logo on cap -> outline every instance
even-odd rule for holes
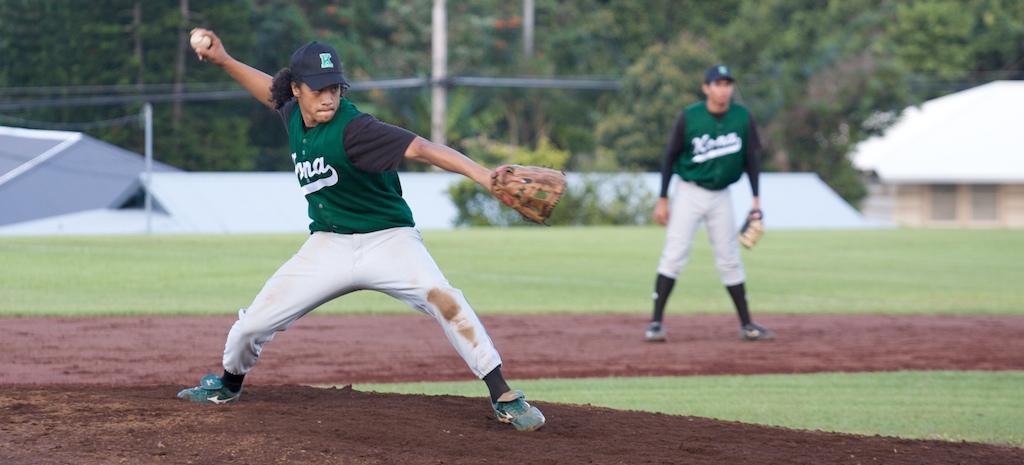
[[[321,68],[335,68],[331,60],[331,53],[320,53],[319,56],[321,60]]]
[[[730,75],[729,74],[729,71],[727,67],[723,65],[719,65],[718,70],[719,74],[726,76]]]

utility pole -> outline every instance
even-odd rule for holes
[[[446,11],[445,0],[434,0],[432,15],[432,104],[431,127],[431,140],[436,143],[446,144],[446,118],[447,80],[447,40]]]
[[[526,58],[532,58],[534,49],[534,37],[535,15],[535,7],[534,0],[524,0],[523,23],[524,45],[524,54]]]
[[[152,150],[153,142],[152,124],[153,116],[152,104],[146,101],[143,111],[145,135],[144,134],[145,154],[145,180],[143,189],[144,193],[144,204],[146,216],[146,234],[152,233],[152,196],[151,192],[152,184],[153,158]]]

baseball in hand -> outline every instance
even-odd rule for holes
[[[212,40],[209,35],[202,33],[197,32],[191,35],[190,40],[190,44],[194,50],[208,49],[212,45]]]

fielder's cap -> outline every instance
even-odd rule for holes
[[[716,65],[709,68],[705,73],[704,82],[706,84],[719,80],[725,79],[731,81],[735,81],[730,70],[726,65]]]
[[[289,67],[293,73],[293,77],[300,82],[306,83],[311,89],[320,90],[330,86],[340,84],[344,86],[348,85],[341,68],[340,60],[336,51],[328,45],[313,41],[296,50],[291,59]]]

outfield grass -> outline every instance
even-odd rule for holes
[[[515,381],[533,399],[716,418],[797,428],[905,437],[979,441],[1024,446],[1024,408],[1020,395],[1024,372],[906,372],[887,373]],[[894,230],[858,231],[769,231],[754,250],[744,252],[752,310],[758,313],[874,313],[897,314],[1024,315],[1017,288],[1024,261],[1024,234],[1010,230]],[[156,236],[0,238],[0,316],[93,316],[123,314],[230,314],[248,305],[267,279],[306,240],[303,234],[257,236]],[[462,289],[480,314],[605,313],[647,314],[664,229],[656,227],[475,229],[424,232],[425,243],[453,285]],[[731,305],[719,281],[705,236],[701,235],[669,304],[670,313],[733,313]],[[318,313],[412,313],[405,305],[377,293],[353,294],[325,305]],[[477,396],[486,395],[480,382],[397,385],[358,385],[358,389]]]
[[[1020,395],[1020,386],[1024,385],[1024,372],[964,372],[935,371],[887,373],[717,376],[579,379],[567,380],[527,380],[514,382],[515,387],[525,391],[528,399],[710,418],[799,429],[923,439],[960,440],[1024,446],[1024,399]],[[352,386],[358,390],[415,394],[487,397],[486,389],[480,382],[389,384],[359,384]]]
[[[754,250],[743,251],[748,276],[747,289],[754,313],[843,313],[1024,315],[1016,287],[1024,261],[1024,234],[1010,230],[895,230],[857,231],[769,231]],[[231,314],[248,305],[267,279],[306,240],[303,234],[260,236],[135,236],[56,238],[0,238],[0,315]],[[479,314],[600,313],[647,313],[664,231],[661,227],[552,228],[472,229],[424,232],[425,243],[451,283],[463,290]],[[701,235],[668,305],[671,313],[732,313],[731,304],[719,280],[705,235]],[[408,313],[404,304],[379,294],[362,291],[327,304],[317,312],[374,313]]]

